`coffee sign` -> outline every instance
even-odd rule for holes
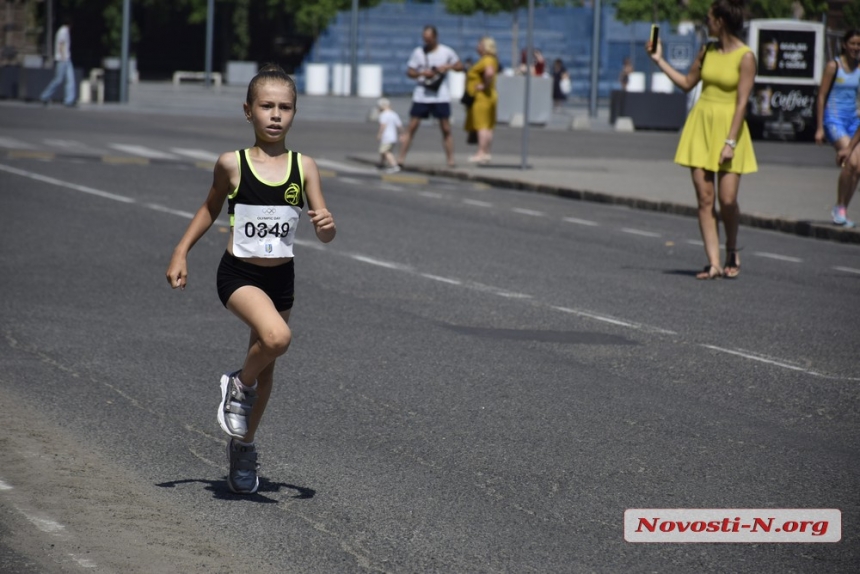
[[[778,30],[760,30],[758,52],[760,56],[759,71],[760,76],[780,78],[798,78],[813,79],[815,70],[816,46],[816,34],[812,31]]]
[[[751,95],[746,119],[753,139],[767,139],[787,141],[811,141],[814,135],[815,125],[815,107],[817,87],[812,85],[762,83],[756,82]]]

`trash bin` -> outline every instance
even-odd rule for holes
[[[119,58],[105,58],[103,62],[104,76],[103,74],[104,90],[104,102],[120,102],[121,72],[121,62]]]

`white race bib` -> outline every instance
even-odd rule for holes
[[[268,206],[236,204],[234,210],[233,255],[239,258],[259,257],[264,258],[293,258],[293,245],[296,229],[301,212],[297,207],[284,205],[278,206]]]

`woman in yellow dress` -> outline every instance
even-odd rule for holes
[[[696,279],[736,278],[740,271],[737,241],[740,214],[737,199],[741,174],[757,172],[757,165],[748,128],[744,119],[748,100],[756,73],[755,56],[739,37],[743,26],[743,0],[714,0],[708,12],[707,23],[710,36],[718,40],[703,47],[686,76],[672,68],[662,57],[662,48],[659,42],[652,53],[649,41],[647,47],[653,61],[682,90],[689,91],[702,80],[702,94],[688,116],[680,138],[675,158],[676,163],[690,168],[698,202],[698,220],[708,262]],[[720,267],[718,222],[714,196],[718,199],[726,236],[726,259],[724,267]]]
[[[493,131],[496,121],[496,112],[498,96],[495,86],[498,69],[497,50],[495,40],[489,37],[482,37],[478,44],[477,51],[481,58],[467,71],[466,88],[466,93],[474,97],[474,101],[467,109],[467,115],[464,128],[468,132],[477,132],[478,150],[476,154],[469,158],[470,163],[488,163],[492,157],[490,153],[493,137]]]

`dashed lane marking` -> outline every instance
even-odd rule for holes
[[[206,150],[182,148],[170,148],[170,151],[176,154],[205,162],[211,162],[212,165],[217,161],[220,155]]]
[[[66,152],[85,154],[101,155],[105,154],[105,150],[92,147],[79,141],[74,140],[52,139],[43,139],[44,143],[52,147],[60,148]]]
[[[371,169],[363,167],[359,167],[336,161],[323,158],[315,158],[315,162],[319,168],[326,168],[329,170],[337,172],[357,174],[374,175],[378,173],[375,169]]]
[[[12,490],[13,488],[12,486],[8,484],[1,480],[0,481],[0,490]]]
[[[35,173],[0,164],[0,170],[4,171],[46,183],[105,198],[126,203],[137,203],[134,199],[84,186],[71,183]]]
[[[492,203],[479,200],[475,200],[466,198],[461,201],[465,204],[480,207],[493,207]]]
[[[461,285],[462,281],[455,279],[424,273],[420,273],[420,276],[429,279],[453,285]]]
[[[143,146],[130,144],[112,143],[108,143],[108,146],[113,149],[133,155],[151,159],[167,159],[174,160],[179,159],[177,155],[156,150]]]
[[[567,222],[582,225],[595,227],[593,226],[599,226],[600,224],[596,222],[572,217],[566,217],[562,219]]]
[[[439,199],[444,198],[444,195],[440,193],[428,191],[420,191],[419,190],[418,195],[429,198],[435,199]]]
[[[12,138],[4,137],[0,137],[0,147],[6,148],[19,149],[35,149],[34,145]]]
[[[657,233],[651,232],[630,228],[622,228],[621,231],[625,233],[639,236],[648,237],[652,237],[657,238],[662,236]]]
[[[545,213],[540,211],[523,208],[512,208],[512,211],[516,213],[526,215],[538,217],[542,217],[546,215]]]
[[[857,269],[848,267],[836,266],[837,267],[833,267],[833,269],[838,271],[855,274],[860,274],[860,269]]]
[[[804,261],[800,258],[765,252],[753,252],[752,255],[760,257],[767,258],[780,261],[797,263],[801,263]]]
[[[341,177],[340,176],[339,181],[350,184],[355,185],[363,185],[365,182],[361,180],[349,177]]]
[[[389,269],[406,272],[437,281],[510,298],[531,299],[531,295],[513,292],[495,287],[474,282],[463,282],[455,278],[450,278],[417,272],[410,266],[353,253],[345,255],[357,261]],[[0,170],[65,188],[125,203],[138,203],[134,199],[79,185],[73,184],[35,173],[0,164]],[[797,366],[785,361],[768,358],[740,350],[734,350],[701,343],[703,348],[734,355],[757,361],[778,367],[805,373],[809,375],[830,379],[860,381],[860,378],[831,376]],[[590,311],[550,305],[550,308],[564,312],[627,328],[668,335],[678,335],[674,331],[628,321]],[[188,218],[194,217],[191,213],[164,207],[157,204],[140,204],[148,208]],[[841,267],[834,269],[854,273],[860,273],[857,269]],[[42,525],[48,528],[55,528],[54,524],[63,526],[46,520]],[[312,245],[311,242],[296,240],[296,244]]]

